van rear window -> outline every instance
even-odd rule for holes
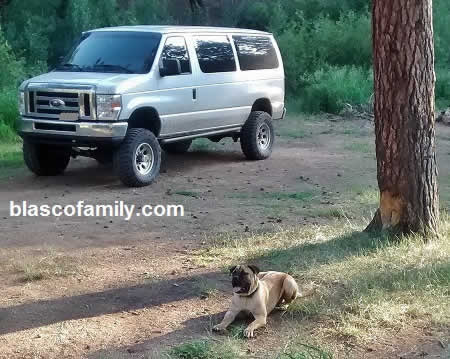
[[[262,36],[232,36],[237,50],[240,66],[242,71],[253,70],[274,69],[279,67],[279,63],[276,51],[271,38]]]
[[[234,72],[237,68],[233,50],[227,36],[218,35],[213,35],[209,36],[199,36],[195,37],[196,49],[198,59],[202,72],[207,73]]]

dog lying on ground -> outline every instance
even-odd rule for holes
[[[254,265],[241,265],[230,268],[230,272],[232,277],[233,295],[232,302],[230,307],[221,323],[217,325],[212,329],[215,331],[224,331],[235,319],[240,312],[251,313],[255,319],[244,331],[244,336],[248,338],[252,338],[256,329],[266,325],[268,315],[277,307],[283,304],[287,305],[299,296],[299,289],[297,284],[293,277],[285,273],[277,272],[262,272]]]

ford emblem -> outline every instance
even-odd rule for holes
[[[51,107],[55,107],[57,108],[65,106],[65,102],[63,100],[59,99],[54,99],[50,100],[50,105]]]

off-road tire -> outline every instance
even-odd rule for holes
[[[67,167],[70,161],[71,150],[70,148],[39,144],[32,143],[24,139],[23,146],[23,157],[26,165],[30,171],[39,176],[56,176],[62,174]]]
[[[170,154],[182,154],[187,153],[192,143],[192,140],[184,140],[186,141],[181,141],[172,143],[162,144],[162,149],[166,152]]]
[[[241,130],[240,141],[242,150],[247,159],[252,160],[263,160],[269,158],[272,152],[275,138],[274,128],[270,114],[260,111],[253,111]],[[266,140],[258,137],[262,129],[264,129],[267,136]]]
[[[142,187],[150,185],[158,175],[160,171],[161,159],[161,147],[156,137],[151,131],[140,128],[129,129],[124,140],[120,146],[116,151],[114,155],[114,168],[122,183],[130,187]],[[151,148],[152,162],[151,168],[148,173],[144,174],[138,170],[138,166],[137,153],[140,147],[147,145]]]

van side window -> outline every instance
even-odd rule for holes
[[[237,68],[235,59],[231,44],[226,36],[218,35],[213,35],[209,36],[199,36],[195,37],[196,51],[202,73],[210,73],[231,72],[236,71]]]
[[[166,41],[161,57],[162,60],[173,60],[177,59],[180,61],[181,69],[182,74],[187,74],[191,73],[191,67],[189,57],[185,40],[183,37],[169,37]]]
[[[237,50],[240,66],[243,71],[251,70],[274,69],[279,67],[278,57],[271,38],[259,36],[232,36]]]

